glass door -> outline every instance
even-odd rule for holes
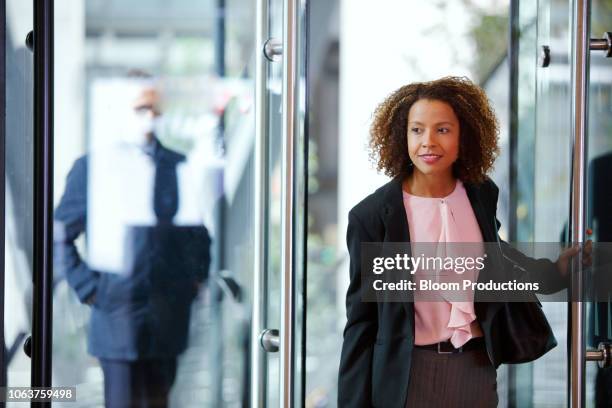
[[[64,2],[2,2],[6,29],[3,44],[6,123],[2,123],[5,146],[3,232],[6,238],[1,289],[5,295],[1,385],[75,387],[77,402],[64,402],[71,407],[100,407],[118,400],[162,401],[173,407],[302,405],[304,305],[305,141],[305,4],[297,1],[176,0],[163,2],[73,0]]]
[[[605,253],[607,239],[605,233],[605,218],[603,208],[610,208],[602,194],[603,178],[609,179],[609,173],[603,176],[601,164],[611,146],[609,115],[601,114],[609,109],[609,80],[612,70],[606,26],[612,19],[609,1],[590,1],[541,0],[536,3],[519,2],[519,17],[517,115],[518,125],[516,162],[529,171],[517,172],[516,235],[518,241],[576,243],[592,239],[597,251]],[[549,406],[594,407],[607,406],[611,403],[608,379],[610,370],[586,361],[600,357],[594,351],[601,342],[610,342],[611,317],[605,295],[590,296],[594,286],[593,269],[580,269],[576,263],[572,272],[575,278],[569,303],[543,302],[544,309],[560,345],[532,364],[514,367],[514,400],[517,406]],[[605,257],[600,256],[598,263],[601,270]]]
[[[576,83],[573,78],[573,30],[578,27],[573,0],[505,1],[449,1],[419,3],[389,0],[375,3],[340,1],[312,2],[312,73],[310,85],[319,98],[312,106],[312,145],[311,168],[313,182],[309,197],[312,214],[309,270],[307,400],[314,406],[335,403],[337,368],[346,308],[344,303],[347,285],[346,216],[351,207],[387,181],[367,165],[368,124],[377,103],[395,89],[410,82],[436,79],[445,75],[467,75],[486,90],[501,120],[500,154],[491,178],[501,187],[498,209],[503,239],[524,243],[543,243],[546,248],[570,241],[574,217],[571,202],[574,177],[586,176],[594,158],[609,151],[609,60],[601,50],[590,50],[587,149],[582,153],[574,149],[575,133],[572,125]],[[591,331],[597,310],[599,333],[608,328],[608,303],[595,307],[585,300],[582,330],[572,322],[570,303],[542,298],[543,307],[559,345],[532,364],[499,366],[497,373],[500,407],[571,407],[572,388],[584,384],[584,406],[594,406],[600,375],[610,372],[585,359],[595,356],[585,351],[597,348]],[[584,226],[594,230],[587,238],[606,242],[597,235],[605,221],[596,221],[595,212],[610,208],[596,183],[607,176],[585,179],[586,193],[582,199]],[[590,38],[601,39],[611,19],[609,1],[591,1]],[[583,349],[584,370],[580,379],[570,377],[575,367],[567,350],[582,334],[586,340]],[[584,158],[586,168],[572,172],[574,158]],[[406,15],[410,17],[413,24],[406,24]]]
[[[3,300],[0,307],[2,325],[0,335],[3,341],[0,351],[1,372],[0,377],[0,386],[29,386],[31,379],[30,360],[23,350],[24,342],[31,332],[32,310],[33,248],[33,187],[32,183],[34,167],[33,129],[33,56],[26,43],[26,37],[32,28],[33,2],[9,1],[0,2],[0,15],[2,21],[0,53],[2,80],[0,87],[2,118],[0,124],[1,180],[0,185],[2,220],[0,251],[2,258],[0,277],[0,288]]]
[[[583,303],[574,302],[571,309],[572,315],[571,372],[570,407],[592,406],[599,407],[612,404],[612,380],[610,351],[612,344],[612,291],[610,286],[611,256],[611,244],[610,201],[606,192],[610,180],[609,163],[612,150],[612,119],[605,112],[610,112],[612,67],[612,7],[608,1],[593,0],[574,3],[573,12],[576,27],[573,31],[573,77],[574,147],[572,193],[572,227],[570,231],[571,242],[582,242],[591,238],[595,245],[593,266],[584,270],[575,266],[574,273],[579,270],[575,292],[582,289]],[[578,114],[586,111],[583,118]],[[582,157],[577,157],[579,149]]]

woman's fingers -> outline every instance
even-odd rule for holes
[[[583,264],[588,265],[586,266],[591,266],[592,260],[592,241],[590,238],[586,243],[583,248]]]
[[[563,275],[567,274],[568,265],[569,261],[580,252],[581,247],[580,244],[574,244],[574,245],[562,251],[558,258],[557,263],[558,268]],[[592,266],[592,240],[589,239],[582,247],[582,261],[583,265],[588,266]]]
[[[591,258],[592,250],[592,240],[589,239],[582,247],[582,258],[583,264],[591,265],[592,256]],[[563,251],[559,258],[568,259],[572,258],[580,252],[580,244],[576,244],[571,247]]]

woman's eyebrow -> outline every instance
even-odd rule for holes
[[[434,125],[438,125],[447,124],[453,126],[453,123],[448,121],[442,121],[434,124]],[[411,124],[422,125],[424,124],[418,121],[412,121],[408,123]]]

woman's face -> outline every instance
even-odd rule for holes
[[[408,129],[407,140],[409,156],[413,163],[415,172],[420,172],[426,175],[437,175],[446,176],[452,173],[452,165],[458,157],[459,151],[459,140],[460,132],[459,121],[451,106],[444,101],[425,99],[420,99],[411,106],[408,116]]]

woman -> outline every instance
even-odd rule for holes
[[[361,242],[497,242],[499,225],[496,216],[498,188],[487,176],[498,153],[498,122],[483,90],[465,78],[446,77],[435,81],[407,85],[392,93],[376,110],[371,130],[372,155],[381,170],[393,179],[360,202],[349,213],[347,240],[350,257],[350,284],[346,296],[347,316],[339,373],[338,403],[340,407],[497,407],[496,367],[508,357],[504,351],[504,341],[494,327],[494,318],[502,308],[501,303],[441,301],[437,302],[417,301],[404,303],[362,302],[361,267]],[[575,246],[562,252],[557,262],[530,258],[515,250],[513,254],[527,270],[534,269],[546,274],[558,274],[557,287],[547,288],[548,292],[559,291],[566,283],[568,260],[580,250]],[[556,344],[551,331],[542,334],[548,350]],[[583,258],[589,263],[590,253]]]

